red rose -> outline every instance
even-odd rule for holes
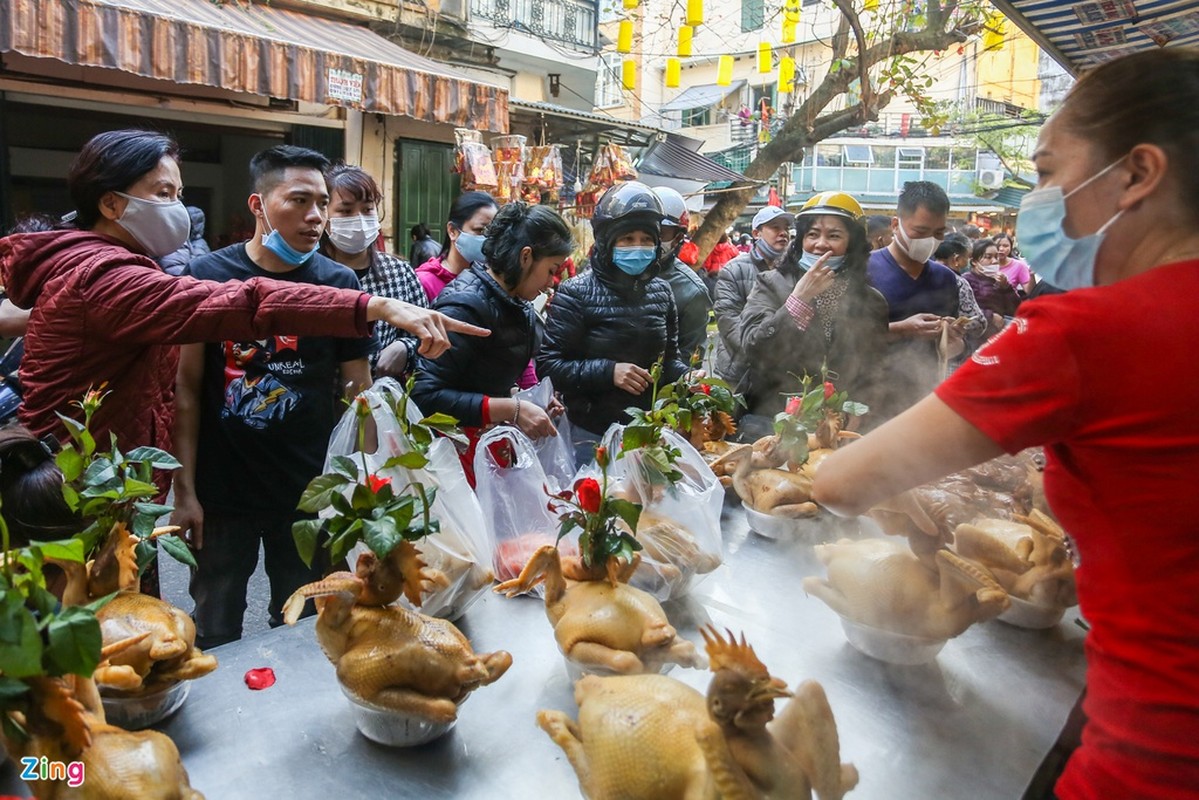
[[[707,384],[702,384],[699,386],[699,390],[706,395],[711,395],[711,386]]]
[[[587,513],[595,513],[599,511],[601,503],[601,493],[599,484],[594,478],[583,478],[576,485],[575,490],[580,507]]]
[[[796,396],[789,399],[785,407],[785,413],[789,415],[794,415],[799,412],[801,405],[801,398]]]
[[[605,468],[608,464],[608,455],[607,448],[603,446],[598,446],[595,451],[595,456],[598,467]]]
[[[244,680],[248,688],[252,690],[262,690],[273,686],[276,680],[274,670],[268,667],[247,670],[244,676]]]
[[[827,381],[823,383],[824,393],[824,399],[827,400],[831,398],[835,392],[835,388],[833,383]]]
[[[377,494],[384,486],[389,486],[393,480],[389,477],[382,477],[372,474],[367,476],[367,485],[373,493]]]

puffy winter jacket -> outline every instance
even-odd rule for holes
[[[544,331],[530,303],[510,296],[489,273],[483,264],[475,264],[446,287],[438,296],[433,307],[447,316],[491,330],[489,337],[474,337],[450,332],[451,348],[436,359],[419,358],[413,397],[423,414],[442,412],[454,416],[465,426],[481,426],[483,397],[507,397],[540,347]]]
[[[717,274],[714,301],[714,310],[719,333],[716,349],[716,371],[719,376],[735,388],[739,387],[747,369],[746,359],[741,350],[741,315],[759,273],[769,269],[769,265],[758,258],[754,251],[736,256],[725,264]]]
[[[10,298],[20,308],[31,309],[20,376],[25,395],[19,419],[37,435],[64,433],[56,412],[79,417],[72,403],[103,383],[111,394],[93,418],[92,427],[98,441],[107,444],[110,432],[117,434],[123,452],[144,444],[169,449],[179,344],[235,339],[254,340],[277,334],[348,337],[369,335],[365,308],[369,297],[361,292],[255,278],[244,282],[217,283],[166,275],[153,259],[134,253],[118,241],[86,231],[53,231],[13,235],[0,240],[0,271]]]
[[[563,396],[571,424],[601,435],[613,423],[626,421],[625,409],[632,406],[648,408],[653,393],[649,388],[642,395],[632,395],[614,386],[614,369],[617,362],[634,363],[648,370],[659,358],[663,358],[663,381],[674,381],[689,369],[679,358],[677,344],[678,329],[676,308],[670,284],[659,278],[633,278],[594,260],[590,271],[563,282],[550,305],[544,345],[537,359],[538,375],[550,377]]]
[[[667,269],[662,276],[671,286],[678,315],[679,344],[678,349],[680,357],[689,363],[693,354],[699,350],[702,357],[707,338],[707,327],[712,303],[705,284],[693,269],[677,258],[672,269]]]
[[[835,374],[834,382],[838,390],[846,390],[852,400],[872,405],[879,401],[888,343],[888,309],[886,301],[878,291],[866,284],[864,274],[845,278],[853,282],[837,304],[830,338],[826,338],[822,316],[817,314],[806,330],[800,330],[784,304],[802,274],[800,267],[784,261],[779,268],[760,273],[741,316],[742,350],[748,361],[747,402],[750,412],[771,417],[784,409],[783,393],[796,393],[799,389],[798,376],[809,375],[819,380],[823,363]]]

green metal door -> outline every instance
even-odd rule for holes
[[[439,243],[445,240],[445,225],[451,204],[460,193],[460,176],[451,172],[453,164],[453,147],[443,144],[401,139],[397,151],[396,178],[397,192],[395,213],[397,222],[396,231],[395,252],[407,256],[411,243],[409,232],[414,225],[424,222],[433,236]]]

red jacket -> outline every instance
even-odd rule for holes
[[[276,334],[349,337],[369,335],[366,313],[367,295],[356,291],[256,278],[243,282],[217,283],[167,275],[152,259],[134,253],[118,241],[86,231],[52,231],[13,235],[0,240],[0,271],[8,296],[18,307],[31,309],[20,376],[25,396],[19,419],[37,435],[66,436],[57,412],[80,419],[83,415],[72,403],[105,381],[111,394],[93,418],[92,430],[103,449],[114,432],[124,453],[143,444],[170,450],[178,345],[230,339],[253,340]]]

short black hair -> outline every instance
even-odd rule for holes
[[[913,214],[922,206],[935,215],[947,215],[950,208],[949,199],[944,189],[938,184],[928,181],[905,182],[899,197],[897,206],[900,215],[907,216]]]
[[[976,239],[981,238],[982,232],[978,226],[971,224],[967,224],[962,229],[962,233],[969,238],[973,240]]]
[[[965,234],[958,232],[950,232],[943,240],[934,253],[934,257],[937,261],[941,262],[958,255],[970,255],[972,245],[971,241]]]
[[[996,246],[997,242],[992,238],[982,238],[973,243],[973,248],[971,256],[973,261],[977,261],[982,258],[989,247]]]
[[[430,236],[430,231],[426,224],[421,222],[411,226],[410,234],[413,239],[422,239]]]
[[[480,209],[489,207],[498,208],[498,203],[494,198],[485,192],[475,190],[462,193],[454,201],[451,206],[448,217],[448,223],[461,231],[463,227]],[[439,258],[443,260],[448,256],[451,244],[451,240],[447,235],[440,251]]]
[[[83,147],[70,168],[67,179],[68,189],[76,211],[74,223],[79,230],[91,230],[100,219],[99,200],[110,191],[125,191],[156,167],[164,156],[180,161],[179,145],[169,136],[149,130],[125,129],[100,133],[90,139]]]
[[[884,231],[889,231],[891,226],[891,221],[889,217],[882,215],[870,215],[864,219],[867,236],[870,240]]]
[[[329,159],[319,152],[311,149],[292,145],[277,145],[259,152],[252,157],[250,164],[250,173],[254,191],[264,195],[274,189],[282,179],[283,172],[289,168],[307,168],[314,169],[325,175],[331,163]]]
[[[530,247],[534,261],[547,257],[569,255],[573,250],[573,238],[567,224],[557,212],[546,206],[530,206],[523,203],[509,203],[502,207],[487,228],[482,249],[485,258],[492,271],[506,288],[514,290],[524,276],[520,261],[520,254],[525,247]]]

